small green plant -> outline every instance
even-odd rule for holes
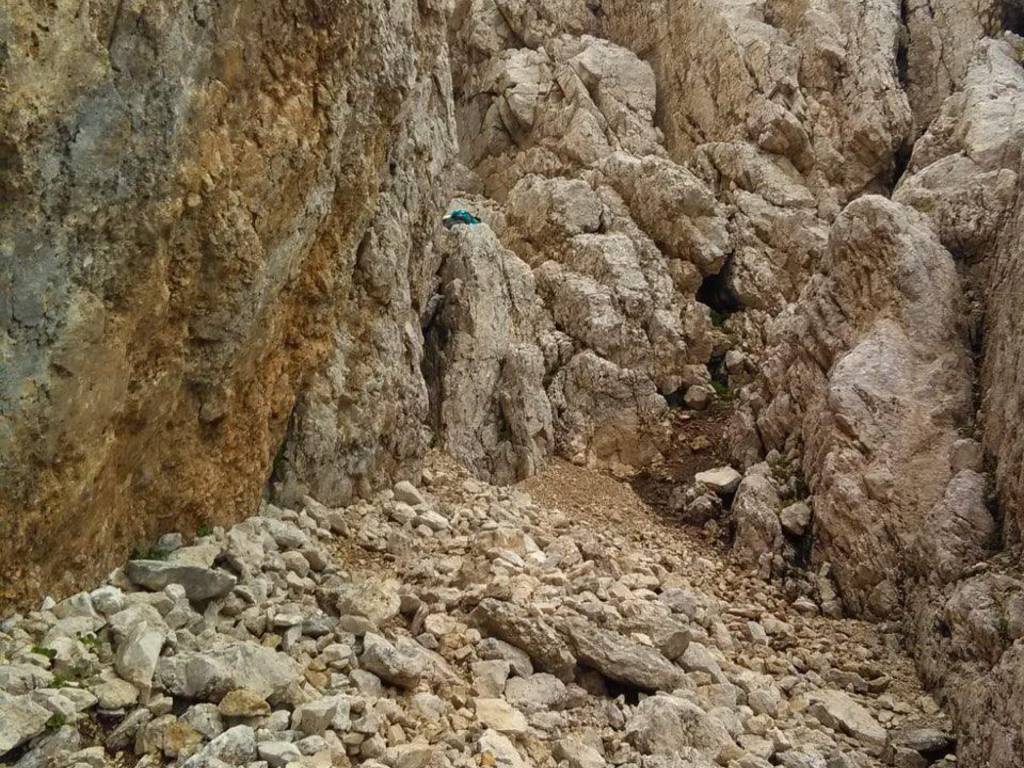
[[[786,456],[780,456],[773,460],[768,461],[773,477],[780,482],[787,482],[795,473],[795,468],[792,462]]]
[[[970,439],[976,439],[976,428],[974,422],[959,426],[958,431],[961,438]]]
[[[56,673],[50,686],[54,688],[75,687],[81,687],[91,676],[91,672],[87,664],[76,664],[75,666],[63,669],[60,672]]]
[[[46,721],[46,728],[49,730],[57,730],[66,725],[66,718],[61,713],[55,713]]]
[[[136,547],[133,551],[131,558],[133,560],[158,560],[162,561],[167,559],[171,552],[155,547]]]
[[[80,634],[78,636],[79,641],[86,647],[92,650],[98,649],[102,644],[102,642],[98,636],[91,632]]]
[[[213,531],[213,527],[208,523],[204,523],[198,527],[196,533],[197,537],[203,537],[207,536],[212,535]]]
[[[719,328],[723,327],[727,319],[726,315],[712,308],[710,312],[711,321],[714,327]]]
[[[717,395],[721,400],[730,401],[733,399],[733,392],[731,391],[726,383],[716,380],[712,380],[711,385]]]
[[[36,645],[32,645],[29,650],[32,653],[43,656],[52,661],[56,657],[57,653],[56,650]]]

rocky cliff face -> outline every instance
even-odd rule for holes
[[[851,202],[831,226],[827,256],[798,299],[770,323],[762,377],[745,394],[736,441],[737,456],[748,463],[758,460],[766,449],[800,462],[813,510],[812,559],[829,570],[845,608],[864,616],[904,620],[926,679],[945,688],[950,706],[965,729],[964,758],[979,765],[1016,766],[1024,740],[1019,721],[1021,625],[1019,447],[1015,434],[1020,402],[1018,382],[1022,343],[1010,296],[1020,292],[1016,232],[1020,195],[1022,69],[1019,37],[978,42],[953,92],[917,143],[890,201],[866,196]],[[762,556],[779,558],[783,546]]]
[[[943,691],[963,733],[966,764],[1013,766],[1023,753],[1021,537],[1024,520],[1024,358],[1021,153],[1024,142],[1023,8],[1017,0],[864,0],[586,0],[400,0],[266,5],[238,0],[227,4],[141,2],[5,6],[0,82],[0,505],[0,604],[90,579],[157,532],[237,519],[253,512],[261,492],[289,505],[310,497],[342,506],[398,478],[415,478],[428,445],[440,446],[483,480],[507,484],[535,474],[553,453],[596,467],[642,466],[658,454],[650,435],[674,407],[701,408],[728,382],[735,405],[732,452],[747,476],[725,493],[739,562],[838,613],[902,624],[926,679]],[[437,224],[445,204],[473,208],[485,224],[446,232]],[[724,505],[698,484],[683,496],[712,510]]]
[[[418,372],[416,285],[434,270],[418,241],[438,202],[435,186],[453,140],[443,3],[398,1],[383,3],[119,3],[7,5],[0,14],[4,34],[2,136],[4,211],[0,220],[0,322],[2,326],[0,514],[4,599],[97,574],[158,529],[230,519],[252,512],[291,418],[293,435],[282,474],[290,484],[339,497],[379,467],[386,468],[422,450],[419,422],[426,403]],[[373,383],[389,386],[389,408],[379,409]],[[320,457],[339,449],[323,468],[307,457],[317,440]]]

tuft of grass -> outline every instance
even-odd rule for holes
[[[788,481],[795,473],[795,464],[784,456],[769,462],[769,466],[775,479],[783,483]]]
[[[73,687],[81,687],[90,678],[91,674],[88,666],[82,664],[78,664],[55,675],[50,687],[56,688]]]
[[[102,642],[98,636],[91,632],[80,634],[78,636],[79,641],[85,646],[90,649],[95,650],[101,646]]]
[[[132,555],[130,559],[135,560],[166,560],[169,556],[171,552],[154,547],[136,547],[133,551]]]
[[[213,531],[213,527],[208,524],[203,524],[198,527],[196,532],[196,536],[201,538],[207,536],[212,535]]]
[[[732,400],[735,394],[729,388],[726,383],[716,380],[712,380],[711,385],[720,400],[728,401]]]
[[[57,653],[56,650],[36,645],[34,645],[29,648],[30,652],[47,658],[52,661],[56,657]]]
[[[976,439],[978,438],[976,426],[973,422],[961,426],[958,428],[958,432],[961,438],[970,439]]]

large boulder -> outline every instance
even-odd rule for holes
[[[132,582],[149,590],[158,591],[171,584],[181,585],[190,601],[200,602],[226,595],[232,590],[238,580],[232,575],[222,570],[203,566],[155,560],[130,560],[125,567],[125,573]]]
[[[809,711],[825,725],[844,732],[869,745],[880,746],[885,744],[887,737],[887,731],[867,710],[842,691],[832,690],[819,690],[808,695]]]
[[[643,645],[618,633],[597,627],[585,621],[571,621],[562,625],[571,640],[577,657],[580,662],[595,669],[609,679],[646,691],[662,691],[671,692],[685,683],[685,672],[663,656],[657,649]]]
[[[10,696],[0,693],[0,758],[15,748],[43,732],[49,719],[52,715],[51,711],[32,700],[27,696]]]
[[[242,688],[246,688],[273,702],[287,699],[291,694],[290,689],[302,680],[302,671],[298,663],[286,655],[253,643],[240,642],[207,651],[189,651],[160,658],[156,677],[162,687],[171,694],[193,700],[218,701],[231,691]]]
[[[526,652],[538,667],[566,682],[574,680],[576,659],[568,645],[554,628],[539,616],[533,616],[515,604],[490,598],[481,601],[470,616],[482,630]]]
[[[777,488],[770,476],[767,465],[761,464],[752,468],[738,486],[731,510],[735,525],[734,551],[741,562],[749,566],[756,566],[766,554],[769,558],[782,552],[783,535],[780,517],[781,502]]]
[[[713,760],[724,747],[733,743],[730,734],[723,725],[695,704],[685,699],[660,694],[643,699],[625,725],[627,738],[642,754],[671,756],[692,749]]]

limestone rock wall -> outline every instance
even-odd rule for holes
[[[653,70],[629,50],[584,33],[596,23],[595,12],[576,3],[574,13],[556,2],[527,5],[492,0],[456,3],[451,33],[461,168],[457,205],[474,208],[487,224],[447,236],[435,310],[428,322],[427,378],[433,388],[435,433],[439,444],[490,480],[509,481],[529,476],[553,451],[588,465],[638,464],[650,458],[652,447],[643,430],[655,427],[668,408],[666,397],[682,396],[693,387],[711,392],[707,364],[714,343],[709,308],[695,300],[703,276],[720,272],[728,251],[727,210],[694,172],[668,159],[654,121],[657,87]]]
[[[389,167],[389,158],[414,156],[416,149],[443,163],[448,110],[444,3],[429,1],[300,3],[112,2],[3,5],[0,15],[4,47],[0,125],[4,206],[0,220],[0,556],[0,602],[89,579],[158,531],[236,518],[253,512],[301,391],[322,392],[328,385],[310,378],[348,344],[340,397],[378,370],[417,370],[416,353],[402,343],[413,300],[406,275],[420,275],[420,251],[396,253],[394,270],[377,261],[367,236],[382,192],[388,197],[393,230],[422,218],[431,207],[428,161],[414,172]],[[328,484],[343,494],[350,479],[413,449],[395,443],[367,451],[356,467],[333,467],[333,477],[311,482],[312,464],[293,460],[293,475],[312,490]],[[295,419],[304,446],[312,442],[310,394]],[[366,293],[393,307],[381,321]],[[408,398],[425,405],[425,395],[412,384]],[[389,416],[376,414],[378,435]]]
[[[884,618],[899,615],[900,575],[910,540],[919,533],[925,512],[940,498],[950,477],[948,456],[952,445],[971,418],[971,366],[963,327],[960,285],[952,257],[941,245],[923,215],[877,196],[866,196],[849,205],[831,229],[828,256],[821,273],[812,277],[799,302],[777,318],[770,332],[770,350],[763,361],[765,391],[758,396],[766,405],[756,411],[756,427],[765,445],[784,451],[802,437],[803,469],[814,495],[816,559],[833,561],[835,576],[845,600],[857,614]]]
[[[813,563],[829,568],[845,607],[858,615],[903,620],[924,678],[941,690],[963,733],[961,756],[970,765],[1017,766],[1024,744],[1020,720],[1021,587],[1020,420],[1021,321],[1013,303],[1021,297],[1019,223],[1024,81],[1019,37],[978,41],[953,93],[946,99],[917,143],[891,200],[864,196],[849,204],[830,228],[828,254],[795,301],[768,324],[768,346],[759,380],[744,393],[735,448],[739,461],[755,463],[767,448],[799,461],[813,497]]]
[[[443,49],[432,65],[419,71],[415,89],[400,115],[400,133],[393,139],[379,186],[376,214],[355,249],[352,278],[345,310],[335,316],[331,329],[331,350],[324,366],[310,376],[293,412],[287,438],[276,464],[273,485],[276,499],[293,504],[308,494],[328,505],[343,505],[396,478],[417,477],[421,458],[429,442],[427,386],[420,368],[424,350],[421,316],[425,313],[442,252],[433,243],[439,216],[448,198],[447,173],[455,151],[456,136],[447,52]]]

